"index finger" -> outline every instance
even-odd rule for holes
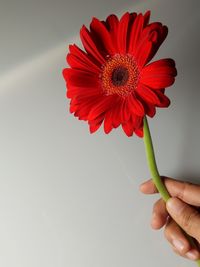
[[[172,197],[177,197],[187,203],[191,205],[198,206],[200,206],[200,185],[197,185],[186,182],[179,181],[171,178],[162,176],[163,181],[169,193]],[[141,185],[140,188],[141,191],[146,194],[151,194],[158,193],[158,192],[152,180],[153,179],[151,179]]]

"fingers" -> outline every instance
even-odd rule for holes
[[[192,205],[200,208],[200,185],[195,185],[190,183],[182,182],[175,180],[170,178],[162,177],[169,194],[173,197],[167,201],[166,207],[164,201],[160,199],[154,204],[151,225],[153,229],[159,229],[165,225],[165,236],[171,245],[174,252],[178,254],[191,260],[196,260],[200,258],[200,251],[198,247],[200,243],[200,214],[197,208],[189,206]],[[154,185],[152,180],[149,180],[141,185],[140,188],[141,192],[148,194],[152,194],[157,193],[157,189]],[[192,247],[181,228],[189,235],[199,242],[196,247]],[[169,220],[168,213],[171,215],[172,219]]]
[[[153,194],[158,193],[158,192],[151,178],[150,180],[149,180],[145,182],[140,185],[140,191],[145,194]]]
[[[156,230],[162,228],[166,223],[168,217],[168,213],[166,209],[166,205],[164,201],[161,199],[160,199],[154,204],[152,216],[151,223],[152,228]]]
[[[163,180],[166,187],[169,193],[172,197],[177,197],[187,203],[191,205],[198,206],[200,206],[200,185],[190,184],[192,183],[178,181],[170,178],[163,177]],[[152,180],[148,180],[147,182],[143,183],[140,187],[141,192],[145,193],[146,194],[152,194],[157,193],[157,190]]]
[[[164,233],[166,238],[171,245],[174,252],[183,257],[187,258],[191,260],[195,260],[199,259],[200,255],[199,251],[196,249],[191,247],[190,243],[189,242],[184,235],[177,223],[171,219],[170,219],[166,225]]]
[[[195,249],[192,248],[192,249],[185,254],[182,255],[176,248],[177,247],[172,246],[173,251],[178,255],[188,259],[191,260],[198,260],[199,258],[199,252]]]
[[[171,216],[180,226],[186,233],[193,237],[200,243],[200,215],[198,211],[194,208],[188,205],[179,199],[177,198],[170,198],[167,202],[166,206],[167,210]]]

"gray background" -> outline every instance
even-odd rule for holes
[[[144,151],[143,140],[136,137],[127,138],[119,127],[108,136],[101,130],[90,136],[87,124],[74,118],[68,111],[69,101],[65,99],[65,84],[61,73],[66,64],[65,59],[69,43],[77,42],[79,29],[84,22],[87,26],[93,15],[103,19],[111,13],[123,14],[124,11],[139,11],[152,10],[151,21],[159,20],[168,25],[170,34],[155,58],[172,57],[177,61],[178,75],[175,85],[168,89],[167,94],[173,102],[168,110],[158,110],[156,117],[150,122],[160,173],[184,180],[199,182],[200,172],[199,156],[200,152],[199,100],[200,96],[199,83],[199,51],[200,43],[199,32],[200,18],[199,14],[200,0],[156,0],[142,1],[120,0],[48,0],[32,1],[24,0],[0,0],[0,144],[0,266],[5,267],[126,267],[140,266],[162,267],[175,266],[187,267],[196,265],[173,254],[170,247],[164,239],[162,230],[155,233],[150,227],[151,211],[155,196],[143,196],[138,189],[140,183],[149,177]]]

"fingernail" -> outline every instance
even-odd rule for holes
[[[156,213],[154,211],[152,215],[151,224],[152,228],[154,228],[155,229],[157,225],[158,218]]]
[[[190,251],[186,253],[186,255],[189,259],[193,260],[197,260],[199,257],[199,253],[196,251]]]
[[[141,192],[145,187],[146,183],[147,182],[145,182],[141,184],[140,184],[139,188]]]
[[[139,185],[142,186],[146,184],[146,181],[142,183]]]
[[[167,202],[167,210],[171,213],[176,214],[180,213],[182,209],[184,206],[184,205],[181,200],[180,200],[176,198],[170,198]]]
[[[172,243],[177,250],[181,252],[181,250],[182,252],[184,248],[184,244],[179,240],[175,239],[176,240],[172,240]]]

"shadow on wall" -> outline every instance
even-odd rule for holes
[[[178,66],[179,70],[179,93],[181,98],[184,98],[182,108],[182,113],[184,124],[182,136],[183,136],[182,143],[182,151],[180,151],[180,163],[179,168],[180,172],[176,175],[182,180],[188,180],[195,183],[200,183],[200,141],[199,143],[200,129],[199,125],[200,123],[200,106],[199,101],[200,97],[199,78],[199,67],[200,57],[199,52],[200,42],[199,29],[200,19],[199,14],[192,14],[195,16],[190,17],[189,22],[184,25],[184,33],[181,34],[181,38],[177,40],[176,46],[177,50],[176,52],[180,60],[177,62],[181,64]]]
[[[30,1],[22,0],[14,1],[10,0],[1,2],[0,17],[1,49],[0,52],[1,63],[0,68],[0,74],[4,73],[22,63],[26,62],[50,49],[56,46],[77,34],[83,23],[88,23],[91,19],[92,16],[97,16],[102,17],[106,16],[110,13],[119,11],[123,8],[130,6],[130,2],[136,4],[140,1],[138,0],[134,1],[126,0],[82,0],[60,0],[54,1],[50,0]]]
[[[19,0],[16,7],[14,3],[11,10],[8,2],[3,7],[10,10],[9,16],[13,17],[12,21],[7,20],[7,18],[0,9],[0,27],[6,24],[8,29],[6,33],[2,29],[1,34],[2,40],[0,54],[1,59],[0,72],[0,93],[7,91],[7,87],[12,87],[14,83],[19,81],[28,75],[31,76],[45,66],[50,61],[54,61],[60,58],[60,62],[65,66],[65,59],[69,43],[80,43],[79,31],[82,24],[89,24],[93,15],[101,18],[105,18],[111,13],[119,13],[122,8],[131,11],[129,0],[108,0],[96,1],[86,0],[82,1],[78,0],[69,0],[67,1],[59,0],[48,5],[46,0],[42,0],[39,7],[33,2],[28,3],[23,0]],[[144,5],[137,0],[131,3],[138,7]],[[10,42],[3,36],[9,33]],[[10,51],[9,54],[2,52],[6,49]],[[22,12],[21,6],[27,12]],[[16,45],[13,47],[13,42]]]

